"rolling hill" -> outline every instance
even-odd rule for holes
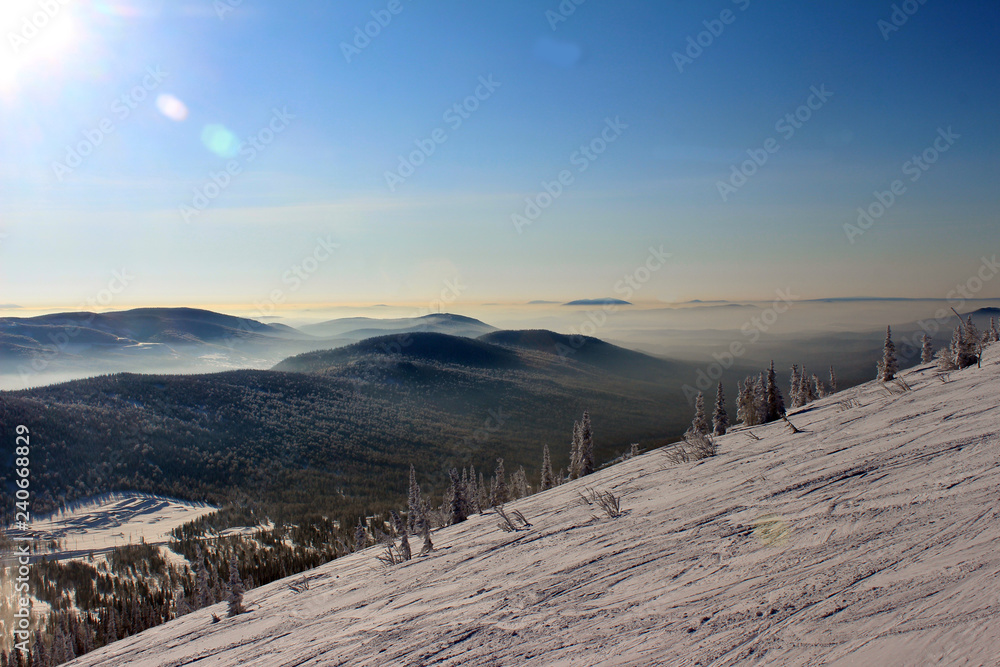
[[[273,513],[323,511],[343,516],[396,502],[404,494],[408,467],[413,463],[432,487],[442,488],[448,467],[473,465],[488,474],[501,456],[510,471],[523,464],[531,478],[536,478],[543,444],[551,445],[555,467],[566,466],[573,421],[589,408],[594,423],[598,461],[610,460],[636,442],[657,443],[682,432],[690,411],[674,377],[631,374],[640,358],[666,373],[679,367],[611,345],[588,342],[580,359],[564,358],[553,352],[430,333],[372,339],[340,349],[291,357],[268,371],[236,371],[191,376],[116,374],[22,391],[0,392],[0,437],[12,441],[15,424],[28,424],[40,444],[35,460],[39,511],[74,498],[127,489],[224,504],[234,493],[249,495]],[[4,485],[12,483],[9,465],[0,472]],[[388,344],[408,340],[398,350]]]
[[[304,325],[299,328],[303,331],[315,336],[346,339],[355,341],[387,334],[426,333],[439,333],[473,338],[496,330],[495,327],[470,317],[445,313],[435,313],[422,316],[409,318],[381,319],[362,317],[342,318],[316,324]]]

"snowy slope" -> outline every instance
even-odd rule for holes
[[[720,456],[695,464],[671,465],[659,450],[515,504],[534,525],[515,535],[497,529],[495,516],[480,516],[434,533],[435,553],[387,570],[378,567],[375,547],[308,572],[309,590],[297,593],[280,581],[248,593],[249,613],[211,625],[210,614],[224,615],[224,605],[202,610],[80,658],[78,665],[539,665],[1000,665],[1000,438],[1000,345],[992,346],[982,369],[966,369],[944,384],[929,366],[905,374],[914,391],[896,394],[875,383],[829,397],[788,416],[803,433],[794,434],[781,422],[752,429],[759,441],[738,430],[720,439]],[[627,515],[613,520],[578,502],[584,486],[622,493]]]

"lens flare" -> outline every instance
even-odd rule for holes
[[[188,109],[184,103],[176,97],[170,94],[162,94],[157,97],[156,106],[161,113],[168,118],[176,122],[182,122],[188,117]]]
[[[224,158],[231,158],[236,156],[241,148],[241,144],[236,135],[223,125],[217,124],[211,124],[205,126],[202,131],[201,138],[203,144],[212,152]]]

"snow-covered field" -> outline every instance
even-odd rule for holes
[[[193,503],[136,493],[117,493],[99,497],[76,504],[71,510],[36,519],[30,526],[32,534],[41,542],[58,541],[60,550],[45,555],[50,560],[63,560],[86,557],[90,554],[100,555],[118,547],[143,541],[149,544],[166,544],[173,529],[218,509],[203,503]],[[19,531],[11,531],[11,536],[17,537]]]
[[[534,525],[519,533],[504,533],[490,514],[434,533],[435,552],[389,569],[380,568],[374,547],[307,573],[308,591],[293,592],[286,579],[248,593],[249,613],[212,625],[210,614],[224,615],[224,604],[198,611],[80,658],[78,665],[506,665],[1000,665],[1000,437],[1000,345],[993,345],[982,368],[953,373],[945,384],[926,366],[904,375],[914,390],[895,394],[876,382],[826,398],[788,415],[799,435],[780,422],[752,429],[758,440],[739,430],[719,439],[720,455],[696,464],[671,465],[659,450],[514,504]],[[621,493],[627,514],[612,520],[578,501],[584,487]]]

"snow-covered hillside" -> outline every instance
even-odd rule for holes
[[[1000,437],[1000,345],[992,346],[982,367],[953,373],[944,383],[928,365],[904,374],[912,392],[873,383],[826,398],[788,415],[798,434],[780,422],[723,436],[718,457],[693,464],[672,465],[659,450],[514,504],[534,525],[519,533],[502,532],[491,514],[434,533],[434,553],[388,569],[380,567],[374,547],[307,573],[308,589],[296,593],[285,579],[248,593],[249,613],[228,619],[223,605],[204,609],[89,654],[72,664],[82,665],[545,665],[1000,665]],[[627,514],[613,520],[579,501],[584,487],[620,493]]]
[[[49,560],[64,560],[104,554],[116,547],[143,542],[163,546],[169,541],[171,530],[219,509],[204,503],[195,503],[131,492],[124,492],[97,497],[80,502],[70,509],[37,519],[30,525],[34,537],[44,543],[54,540],[59,542],[59,550],[44,553]],[[15,538],[22,534],[19,530],[11,530],[10,535]]]

